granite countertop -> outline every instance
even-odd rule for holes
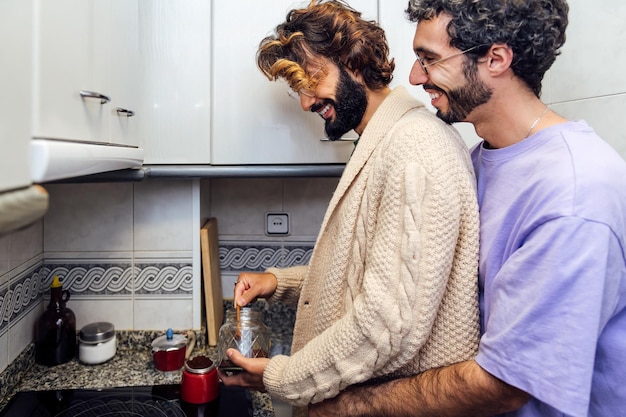
[[[87,365],[82,363],[76,358],[66,363],[50,367],[33,363],[24,372],[19,383],[0,400],[0,410],[4,409],[11,397],[20,391],[36,391],[70,389],[85,389],[133,386],[163,385],[180,383],[182,370],[163,372],[156,369],[154,365],[150,348],[131,344],[120,342],[118,336],[118,346],[115,356],[105,363],[96,365]],[[275,417],[271,399],[267,394],[251,391],[254,417]],[[191,353],[192,357],[200,354],[215,358],[215,348],[198,346]],[[25,354],[34,356],[34,347],[30,347]]]
[[[50,367],[35,363],[35,348],[32,342],[0,375],[0,410],[2,410],[17,392],[71,389],[91,389],[133,386],[165,385],[179,383],[183,371],[163,372],[154,367],[150,343],[164,332],[137,330],[139,331],[116,331],[117,348],[115,356],[105,363],[96,365],[85,365],[76,358],[66,363]],[[271,330],[271,357],[275,355],[289,355],[295,318],[295,309],[279,303],[270,306],[258,300],[255,306],[264,312],[263,320]],[[253,404],[254,417],[274,417],[280,414],[280,408],[285,406],[277,403],[276,414],[270,396],[264,393],[250,391]],[[195,331],[196,341],[191,357],[203,354],[214,360],[217,356],[215,347],[208,346],[205,332]],[[232,301],[225,301],[225,309],[232,307]]]

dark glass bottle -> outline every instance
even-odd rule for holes
[[[75,315],[72,310],[66,307],[66,303],[70,297],[69,291],[63,289],[62,285],[56,275],[50,287],[51,297],[50,302],[46,310],[37,322],[35,348],[35,361],[39,364],[51,366],[67,362],[74,358],[77,348]]]

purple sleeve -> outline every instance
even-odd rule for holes
[[[597,338],[609,319],[618,295],[604,279],[611,274],[611,254],[619,244],[606,225],[574,217],[562,217],[548,222],[533,230],[524,243],[506,262],[493,280],[485,285],[487,319],[477,358],[479,365],[493,375],[529,393],[539,400],[569,415],[587,415],[596,351]]]

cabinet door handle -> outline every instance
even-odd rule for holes
[[[116,109],[118,115],[124,115],[128,117],[132,117],[136,114],[135,113],[134,111],[118,107]]]
[[[92,98],[99,99],[101,104],[109,103],[110,99],[111,98],[103,94],[91,91],[82,90],[81,89],[80,94],[82,98]]]

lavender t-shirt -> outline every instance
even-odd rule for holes
[[[616,417],[626,413],[626,163],[609,145],[602,141],[585,122],[579,121],[552,126],[512,146],[500,149],[486,149],[480,143],[471,151],[477,178],[481,225],[481,240],[479,274],[481,294],[481,316],[483,333],[476,361],[489,373],[531,394],[533,399],[521,409],[506,416],[522,417],[573,416]]]

